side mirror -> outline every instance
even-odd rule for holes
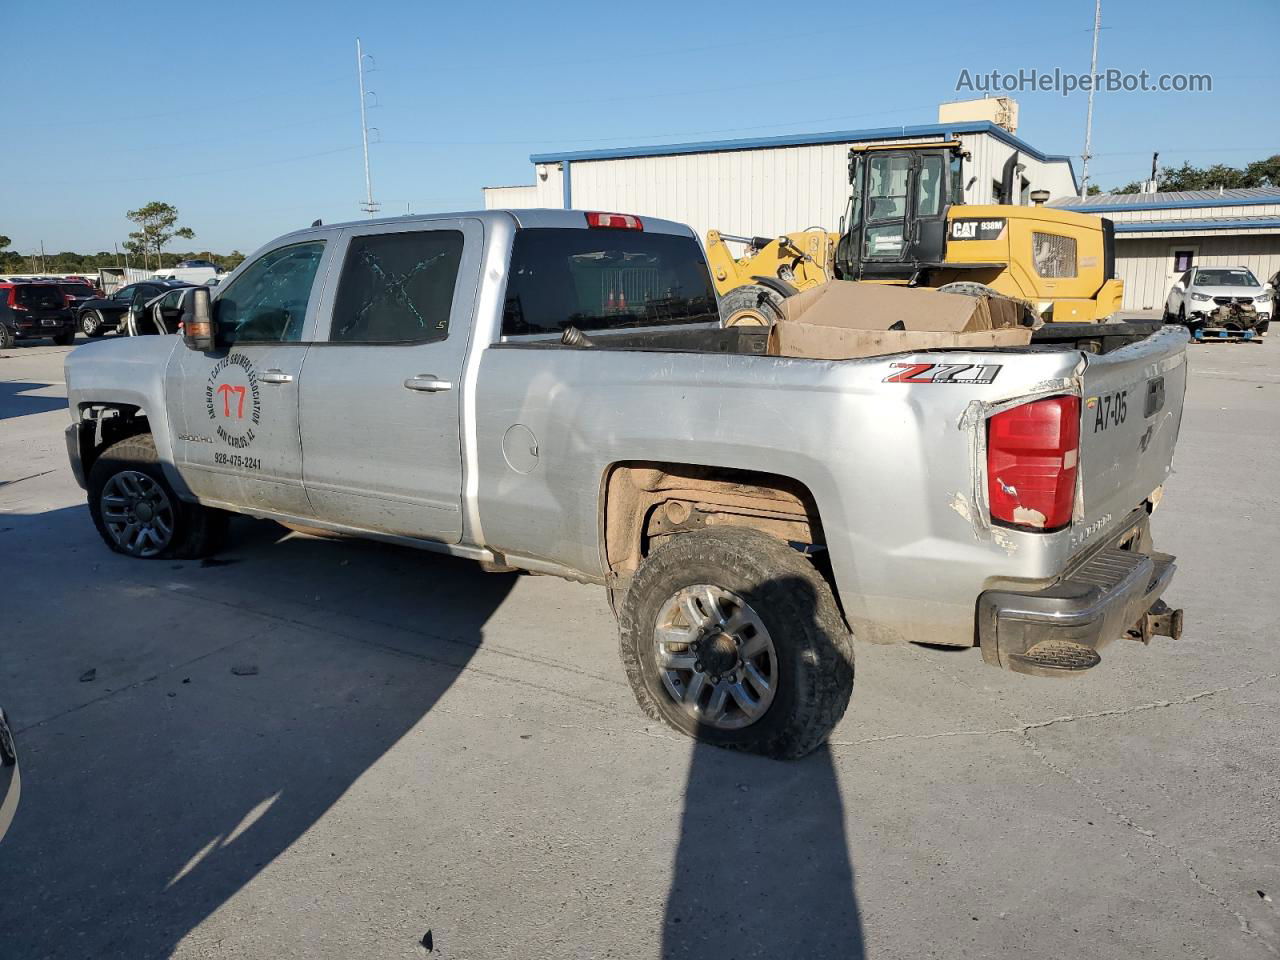
[[[182,314],[183,336],[185,345],[190,349],[201,352],[212,352],[216,347],[216,339],[208,288],[196,287],[186,296]]]

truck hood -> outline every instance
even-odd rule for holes
[[[1214,297],[1247,297],[1252,298],[1262,295],[1264,288],[1260,286],[1208,286],[1194,285],[1189,289],[1193,292]]]
[[[92,400],[129,402],[144,408],[148,405],[144,398],[158,396],[156,386],[162,381],[169,358],[175,349],[183,349],[181,338],[170,335],[166,336],[117,337],[84,343],[68,353],[64,362],[64,374],[70,408],[74,415],[84,391],[92,391]]]

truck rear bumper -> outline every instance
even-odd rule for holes
[[[1093,667],[1101,660],[1098,651],[1131,629],[1137,639],[1149,640],[1152,633],[1181,634],[1181,611],[1170,611],[1159,601],[1175,571],[1174,556],[1141,550],[1150,542],[1144,515],[1137,528],[1127,527],[1122,550],[1118,542],[1099,549],[1052,586],[1033,592],[998,590],[983,592],[978,601],[978,631],[984,662],[1014,671],[1046,676],[1070,675]]]

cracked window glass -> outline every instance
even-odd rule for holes
[[[324,241],[313,241],[284,247],[268,252],[248,267],[214,302],[215,316],[223,343],[272,342],[300,342],[310,296],[324,248]]]
[[[448,336],[450,312],[464,241],[461,231],[434,230],[354,237],[350,242],[334,308],[330,338],[334,342],[388,343],[439,340]]]

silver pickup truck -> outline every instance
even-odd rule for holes
[[[218,548],[229,511],[472,558],[491,570],[517,569],[604,585],[619,619],[622,657],[637,698],[650,715],[704,741],[790,758],[815,749],[842,715],[853,689],[852,639],[979,647],[986,663],[1025,673],[1066,676],[1095,666],[1107,641],[1178,634],[1182,615],[1159,600],[1173,573],[1172,557],[1153,551],[1149,521],[1171,467],[1185,391],[1185,330],[1131,332],[1121,324],[1015,349],[950,350],[837,361],[767,355],[767,329],[723,326],[701,245],[686,225],[625,215],[539,209],[376,220],[302,230],[267,244],[210,294],[200,288],[185,299],[182,335],[116,339],[83,345],[68,356],[69,454],[99,532],[111,549],[140,558],[200,556]]]

